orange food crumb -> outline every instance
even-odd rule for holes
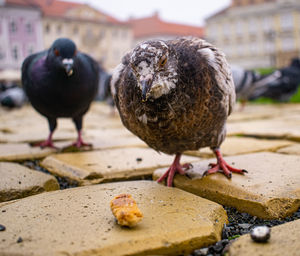
[[[143,216],[142,212],[139,209],[136,202],[132,197],[130,194],[121,194],[116,196],[111,200],[110,205],[113,214],[117,220],[119,225],[124,226],[132,227],[142,220]]]

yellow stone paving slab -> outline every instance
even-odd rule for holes
[[[9,143],[5,144],[0,144],[0,161],[18,161],[34,159],[38,159],[43,158],[51,154],[56,152],[56,150],[48,148],[42,149],[39,147],[32,147],[28,144],[24,143]]]
[[[245,135],[256,136],[268,138],[273,138],[288,139],[298,141],[300,141],[300,120],[295,120],[287,119],[289,120],[284,120],[280,118],[275,119],[263,120],[252,121],[233,123],[227,123],[227,134],[230,135],[238,135],[236,134]]]
[[[193,168],[188,171],[189,178],[185,176],[176,175],[174,181],[174,186],[200,196],[224,205],[235,207],[241,212],[246,212],[252,215],[267,219],[283,218],[295,212],[300,206],[300,158],[297,156],[272,153],[256,153],[244,155],[225,157],[227,162],[237,168],[242,168],[248,171],[245,175],[233,174],[231,179],[226,178],[225,175],[218,173],[207,176],[203,178],[202,175],[208,168],[208,164],[217,160],[213,159],[198,162],[193,164]],[[154,172],[153,179],[157,180],[166,169],[159,169]]]
[[[75,255],[79,256],[96,255],[106,256],[117,255],[173,255],[186,254],[197,248],[210,245],[221,239],[221,230],[227,219],[226,213],[222,206],[178,189],[165,187],[151,181],[132,181],[130,182],[120,182],[81,187],[53,192],[45,193],[13,202],[0,205],[0,223],[6,227],[5,231],[0,233],[0,250],[3,255],[41,255],[45,256],[62,255]],[[144,216],[143,220],[134,228],[122,228],[116,222],[111,212],[109,204],[112,197],[122,193],[130,193],[137,203]],[[19,237],[24,241],[17,243]]]
[[[271,237],[267,243],[257,243],[253,242],[249,234],[244,235],[239,238],[230,246],[229,253],[230,256],[252,256],[256,255],[267,256],[282,256],[284,255],[295,256],[299,255],[300,249],[300,220],[296,220],[291,222],[283,224],[278,226],[272,227],[271,232]]]
[[[286,146],[293,145],[294,142],[286,140],[280,140],[260,139],[245,137],[227,137],[221,146],[221,150],[222,154],[226,156],[231,155],[235,155],[251,153],[265,151],[271,151],[273,152],[281,148]],[[214,155],[210,148],[204,148],[197,151],[188,151],[184,154],[195,156],[206,157],[213,157]]]
[[[36,194],[41,193],[45,191],[51,191],[59,189],[59,185],[55,177],[51,175],[45,174],[41,172],[35,171],[21,165],[14,163],[0,162],[0,202],[21,198]]]
[[[19,133],[4,133],[6,134],[0,133],[0,143],[34,143],[46,140],[49,134],[48,129],[44,129],[46,130],[38,130],[40,131],[34,130],[28,130],[26,131],[24,130]],[[77,137],[75,130],[72,132],[68,132],[60,130],[61,131],[57,130],[54,134],[53,137],[53,141],[70,140],[75,140]]]
[[[268,105],[264,104],[264,105],[259,104],[255,104],[247,103],[243,110],[242,109],[241,111],[240,104],[236,104],[233,113],[229,116],[228,121],[229,122],[235,122],[251,120],[262,119],[268,119],[280,116],[281,114],[285,112],[285,108],[282,107],[284,106],[278,105],[279,106],[273,105]]]
[[[256,104],[248,103],[242,111],[240,109],[240,104],[236,104],[235,108],[232,114],[228,117],[228,122],[235,122],[251,120],[268,119],[281,117],[289,115],[296,116],[300,116],[300,104]]]
[[[114,139],[107,137],[102,136],[102,137],[95,138],[95,139],[93,142],[93,149],[96,150],[105,149],[118,148],[137,147],[148,147],[144,142],[137,137],[131,136],[125,137],[119,136],[121,137],[114,137]]]
[[[174,156],[170,156],[165,154],[160,154],[153,150],[148,148],[121,148],[119,149],[101,150],[99,151],[74,153],[68,153],[52,155],[45,158],[41,163],[49,171],[61,176],[65,176],[84,184],[105,182],[113,180],[122,180],[142,177],[145,175],[151,175],[153,171],[157,168],[170,165],[173,161]],[[200,159],[194,157],[184,156],[182,158],[182,163],[187,162],[194,162]]]
[[[103,127],[104,128],[96,129],[87,129],[84,134],[85,134],[85,136],[93,138],[97,138],[99,137],[101,138],[105,136],[105,137],[110,138],[113,140],[116,137],[137,137],[130,132],[124,127],[117,128]]]
[[[282,148],[277,151],[278,153],[289,154],[296,155],[300,155],[300,144],[298,144],[300,143],[296,144],[286,147]]]

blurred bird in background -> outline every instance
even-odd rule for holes
[[[81,132],[82,128],[83,116],[88,110],[92,101],[95,97],[97,93],[99,74],[99,70],[98,63],[89,56],[77,50],[75,44],[72,40],[65,38],[58,38],[52,45],[49,50],[41,52],[28,56],[24,61],[22,67],[22,81],[23,87],[32,105],[37,111],[48,119],[50,133],[47,139],[38,145],[42,147],[54,147],[52,140],[52,136],[57,124],[57,118],[64,117],[72,118],[77,130],[78,136],[77,140],[73,145],[79,148],[83,146],[92,146],[83,141]]]
[[[244,174],[245,170],[237,169],[232,167],[226,163],[221,154],[219,147],[225,138],[227,117],[231,112],[235,103],[235,92],[230,70],[223,53],[213,46],[205,41],[197,38],[181,38],[174,40],[164,41],[158,40],[148,41],[139,45],[130,53],[124,57],[122,62],[114,71],[111,84],[116,106],[119,111],[122,121],[126,128],[146,142],[153,149],[169,154],[175,154],[175,160],[164,175],[159,178],[158,183],[167,178],[167,185],[172,186],[174,176],[176,172],[183,175],[190,166],[189,164],[180,165],[180,160],[182,153],[187,150],[196,150],[200,148],[209,146],[216,155],[217,163],[211,164],[211,168],[204,173],[208,174],[221,172],[229,178],[232,172]]]
[[[247,70],[242,68],[238,66],[231,66],[231,69],[233,80],[235,87],[236,97],[241,103],[241,109],[243,109],[246,103],[249,99],[249,98],[255,89],[254,83],[257,81],[261,78],[261,75],[257,72],[253,70]]]
[[[253,100],[261,97],[265,97],[282,102],[287,102],[297,90],[300,83],[300,58],[293,58],[289,66],[279,69],[268,75],[262,76],[255,84],[255,89],[253,93],[249,98],[249,100]]]
[[[111,113],[114,113],[114,107],[115,109],[114,101],[112,96],[110,82],[111,82],[112,74],[111,74],[107,72],[102,68],[100,68],[99,78],[98,93],[96,99],[97,100],[101,101],[105,101],[111,108]]]
[[[231,67],[237,97],[241,102],[243,107],[248,100],[254,100],[259,98],[264,97],[283,102],[289,101],[293,94],[297,92],[298,87],[300,83],[300,58],[293,58],[289,66],[276,70],[269,74],[265,75],[261,75],[257,72],[253,70],[246,70],[240,67],[234,66]]]
[[[9,108],[13,108],[17,107],[18,108],[24,105],[24,104],[27,100],[26,96],[22,88],[18,87],[18,85],[16,84],[6,85],[3,83],[4,84],[0,84],[0,102],[2,106]]]

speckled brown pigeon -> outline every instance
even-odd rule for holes
[[[111,83],[114,99],[124,125],[133,133],[139,137],[155,150],[176,155],[175,160],[163,176],[159,178],[158,183],[167,178],[167,185],[172,186],[173,178],[176,172],[183,174],[191,166],[188,164],[180,165],[180,158],[182,153],[187,150],[195,150],[209,146],[217,156],[217,164],[212,164],[210,169],[204,173],[209,174],[222,171],[229,179],[232,172],[243,173],[247,171],[234,168],[228,165],[223,158],[219,148],[225,137],[226,133],[225,124],[228,116],[231,112],[235,101],[235,91],[229,67],[222,52],[202,39],[196,38],[178,38],[180,39],[166,41],[156,40],[148,41],[138,45],[133,51],[124,56],[122,63],[117,66],[114,72]]]

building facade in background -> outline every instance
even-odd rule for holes
[[[287,65],[292,57],[300,57],[300,0],[233,0],[231,6],[206,19],[206,39],[224,51],[230,63],[236,65],[246,68],[275,67],[281,67]]]
[[[0,70],[7,69],[16,70],[20,69],[22,63],[25,57],[32,53],[43,49],[42,20],[40,9],[33,5],[16,0],[14,1],[0,1]]]
[[[73,40],[76,44],[78,49],[90,55],[101,64],[106,70],[111,70],[120,62],[122,57],[130,48],[132,44],[133,36],[131,27],[128,23],[120,21],[88,5],[84,4],[54,0],[0,0],[0,70],[10,68],[19,70],[23,61],[29,54],[37,52],[50,47],[54,40],[60,37],[67,37]]]
[[[199,26],[193,26],[175,23],[166,22],[161,20],[157,12],[152,16],[143,18],[135,19],[131,19],[127,22],[132,25],[134,38],[133,42],[132,47],[134,47],[139,43],[151,39],[159,39],[166,40],[173,39],[180,36],[194,36],[202,38],[204,34],[204,29]]]
[[[72,39],[77,44],[78,49],[89,54],[100,63],[108,70],[112,69],[120,62],[122,57],[130,48],[133,40],[131,27],[126,23],[118,20],[88,5],[76,3],[53,0],[36,0],[43,12],[43,27],[44,45],[47,49],[57,37],[67,37]]]

